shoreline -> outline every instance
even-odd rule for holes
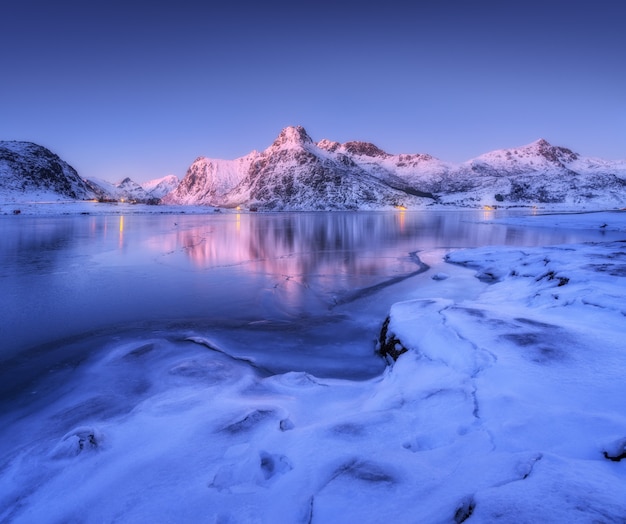
[[[173,205],[163,204],[153,205],[136,203],[80,201],[68,200],[70,201],[32,201],[0,202],[0,216],[56,216],[79,215],[165,215],[190,214],[207,215],[218,213],[251,214],[299,213],[356,213],[379,212],[407,213],[432,211],[443,212],[447,211],[458,212],[462,211],[492,213],[496,214],[500,212],[528,214],[533,216],[558,215],[580,215],[609,212],[624,212],[626,209],[592,207],[586,208],[569,204],[527,204],[516,206],[485,206],[479,205],[475,207],[435,204],[406,209],[390,208],[365,208],[354,210],[347,209],[315,210],[263,210],[255,211],[244,208],[227,208],[205,205]]]

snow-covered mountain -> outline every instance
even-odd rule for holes
[[[473,207],[492,205],[508,206],[549,204],[575,208],[603,208],[626,207],[626,161],[609,161],[593,158],[585,158],[566,148],[554,146],[542,139],[521,147],[490,152],[462,163],[446,162],[426,154],[389,154],[371,143],[352,141],[343,144],[324,139],[314,143],[303,127],[286,127],[267,149],[232,160],[196,158],[181,182],[173,174],[141,185],[128,178],[116,184],[93,178],[82,180],[73,168],[43,147],[28,142],[0,142],[0,194],[5,201],[76,199],[124,200],[144,203],[197,204],[267,210],[317,210],[419,208],[434,204]]]
[[[442,189],[448,194],[441,195],[441,201],[459,204],[502,202],[512,204],[543,204],[594,205],[598,207],[624,206],[626,202],[626,161],[610,162],[593,158],[584,158],[568,149],[551,145],[543,138],[526,146],[487,153],[451,169],[443,179]],[[454,187],[449,183],[451,179],[458,183],[459,187]]]
[[[163,202],[182,204],[205,204],[227,206],[245,205],[254,208],[274,210],[372,209],[411,205],[425,205],[433,196],[422,192],[417,188],[409,187],[403,180],[391,173],[380,174],[355,162],[357,155],[350,152],[350,144],[338,145],[326,140],[316,144],[302,127],[288,127],[283,130],[271,146],[261,153],[254,152],[233,161],[198,158],[192,165],[176,190],[165,197]],[[356,151],[365,154],[378,149],[368,149],[369,144],[351,143],[356,146]]]
[[[142,188],[147,192],[150,197],[161,199],[167,194],[173,191],[177,187],[181,180],[175,175],[171,174],[164,177],[152,180],[142,184]]]
[[[16,141],[0,141],[0,199],[8,202],[74,200],[89,199],[94,198],[94,193],[80,177],[75,169],[45,147],[30,142]]]
[[[557,204],[609,207],[626,205],[626,161],[612,162],[582,157],[566,148],[554,146],[542,139],[522,147],[491,152],[463,163],[446,162],[425,154],[390,154],[368,142],[348,142],[343,144],[325,139],[315,143],[302,127],[288,127],[283,130],[271,146],[262,152],[253,152],[237,160],[196,159],[177,188],[164,198],[164,202],[180,204],[206,204],[220,206],[247,206],[251,208],[283,210],[387,208],[393,206],[420,207],[434,203],[464,206],[497,205]]]
[[[173,175],[167,175],[167,176],[149,181],[141,185],[127,177],[120,182],[116,184],[101,179],[91,178],[86,179],[87,183],[101,200],[128,201],[142,203],[158,203],[162,197],[170,192],[177,187],[179,180],[177,176]]]

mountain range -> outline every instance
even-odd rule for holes
[[[125,201],[139,203],[143,203],[158,204],[164,196],[174,190],[178,185],[180,181],[176,175],[167,175],[167,176],[147,182],[142,185],[137,183],[128,177],[124,178],[121,182],[114,184],[105,180],[93,178],[89,178],[85,180],[87,184],[99,200],[120,201]]]
[[[419,208],[435,204],[466,207],[556,204],[576,208],[610,208],[626,206],[626,161],[609,161],[581,156],[567,148],[555,146],[542,139],[521,147],[494,151],[462,163],[446,162],[427,154],[389,154],[371,143],[356,141],[340,143],[325,139],[314,142],[303,127],[286,127],[268,148],[261,152],[255,151],[233,161],[200,157],[191,164],[182,180],[172,175],[140,185],[128,178],[117,184],[91,178],[81,179],[74,169],[42,146],[26,142],[0,142],[0,195],[9,199],[19,196],[33,200],[56,197],[75,199],[125,200],[138,202],[247,208],[253,210],[335,210]]]
[[[389,154],[371,143],[355,141],[340,143],[324,139],[314,143],[303,127],[289,127],[284,129],[270,147],[261,152],[254,151],[243,157],[233,160],[219,160],[200,157],[195,160],[176,189],[162,200],[172,204],[202,204],[231,207],[239,206],[268,210],[375,209],[394,207],[422,207],[433,203],[458,206],[564,204],[572,206],[621,207],[626,204],[626,161],[614,162],[582,157],[566,148],[554,146],[542,139],[522,147],[491,152],[462,163],[445,162],[427,154]]]
[[[176,188],[180,181],[176,175],[170,175],[139,185],[128,177],[117,184],[94,178],[81,178],[74,168],[45,147],[31,142],[17,141],[0,141],[0,199],[7,202],[77,200],[125,201],[147,203],[159,203],[162,197]]]

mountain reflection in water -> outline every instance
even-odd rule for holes
[[[488,244],[530,246],[597,239],[590,232],[521,228],[489,224],[493,212],[393,212],[271,213],[213,213],[205,215],[161,215],[25,217],[5,216],[0,221],[0,308],[3,312],[0,334],[5,356],[32,345],[104,329],[121,330],[122,326],[179,321],[227,328],[265,322],[295,322],[306,318],[335,316],[337,304],[348,304],[366,294],[371,295],[420,271],[419,253],[425,250],[479,246]],[[382,316],[394,300],[403,300],[402,289],[395,287],[393,297],[372,301],[371,308]]]

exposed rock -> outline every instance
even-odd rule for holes
[[[475,508],[475,503],[472,497],[468,497],[458,506],[454,515],[454,520],[456,524],[460,524],[464,522],[469,519],[473,512]]]
[[[98,429],[90,426],[80,426],[65,434],[55,448],[51,452],[50,456],[55,459],[70,458],[78,455],[82,453],[96,450],[101,446],[102,435]]]
[[[613,461],[618,462],[626,458],[626,438],[622,438],[612,442],[604,447],[603,454],[606,459]]]
[[[387,317],[382,326],[379,338],[378,351],[384,358],[390,357],[393,361],[397,360],[400,355],[408,351],[406,347],[404,347],[401,341],[393,334],[388,332],[390,317]]]
[[[344,144],[344,146],[347,152],[354,155],[362,155],[372,157],[376,157],[385,158],[391,156],[373,144],[368,142],[351,141]]]

